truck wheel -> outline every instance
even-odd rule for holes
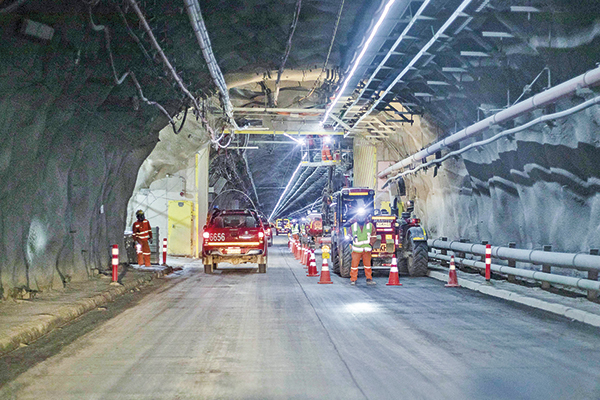
[[[409,256],[407,260],[407,266],[410,276],[424,276],[427,274],[428,266],[428,249],[427,242],[414,242],[409,239],[409,248],[407,249]]]
[[[340,276],[344,278],[349,278],[350,276],[352,253],[351,246],[347,245],[348,244],[343,244],[340,250]]]
[[[265,264],[259,264],[258,267],[258,273],[266,273],[267,266],[266,262]]]
[[[217,267],[217,263],[214,263],[210,264],[205,264],[204,267],[204,272],[207,274],[212,274]]]

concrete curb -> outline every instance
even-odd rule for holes
[[[507,290],[495,288],[492,286],[475,282],[459,277],[458,282],[461,286],[484,294],[514,302],[549,312],[596,327],[600,327],[600,315],[559,304],[549,302],[535,298],[521,295]],[[429,270],[428,276],[435,279],[446,282],[448,279],[447,273]]]
[[[140,277],[121,286],[111,286],[108,290],[89,298],[81,299],[71,304],[65,305],[59,308],[51,315],[41,315],[36,319],[12,329],[8,333],[0,332],[0,356],[1,356],[17,348],[22,344],[26,344],[32,342],[60,326],[62,326],[84,314],[98,307],[105,305],[125,293],[151,281],[156,277],[164,276],[164,272],[157,272]]]

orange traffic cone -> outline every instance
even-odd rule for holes
[[[297,260],[300,260],[300,250],[298,242],[296,240],[295,245],[295,250],[294,255]]]
[[[397,265],[397,261],[396,257],[393,257],[389,275],[389,280],[387,284],[385,285],[390,286],[402,286],[402,285],[399,281],[399,277]]]
[[[311,277],[315,277],[319,276],[316,265],[316,261],[314,253],[311,249],[310,254],[310,259],[308,268],[308,272],[307,276]]]
[[[307,266],[307,249],[304,245],[302,248],[301,263],[302,265]]]
[[[444,285],[447,287],[460,287],[457,280],[457,275],[455,267],[454,255],[451,256],[449,275],[449,279],[448,284]]]
[[[327,258],[324,258],[322,264],[321,274],[319,284],[332,284],[333,282],[331,281],[329,267]]]

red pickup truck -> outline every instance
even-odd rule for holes
[[[221,210],[212,215],[208,225],[204,229],[203,235],[202,256],[205,272],[210,273],[217,269],[219,263],[224,262],[236,265],[244,263],[258,263],[258,273],[266,273],[268,247],[263,226],[257,213],[251,210]]]

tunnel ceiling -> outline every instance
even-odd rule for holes
[[[347,90],[348,99],[333,112],[351,127],[378,100],[373,112],[359,128],[385,140],[385,130],[397,131],[412,112],[422,114],[439,128],[439,137],[466,126],[516,100],[522,94],[527,97],[593,67],[598,57],[598,2],[592,0],[573,2],[565,0],[533,1],[474,0],[397,84],[390,86],[394,78],[452,15],[461,2],[457,0],[431,0],[408,34],[383,65],[382,60],[424,1],[397,1],[384,29],[377,35]],[[240,109],[270,107],[324,109],[345,78],[366,37],[387,1],[238,1],[200,1],[215,55],[228,83],[233,106]],[[24,21],[29,19],[51,26],[55,32],[51,42],[39,41],[39,51],[57,51],[66,59],[95,70],[94,82],[113,88],[94,101],[99,111],[106,112],[139,107],[139,93],[132,79],[115,86],[114,79],[129,70],[135,74],[146,98],[159,103],[172,115],[189,106],[185,96],[164,68],[129,0],[64,0],[49,3],[41,0],[5,1],[1,2],[4,32],[18,32]],[[192,29],[182,1],[143,0],[137,2],[162,49],[194,96],[207,98],[216,92]],[[274,142],[257,144],[257,151],[219,151],[212,155],[234,158],[233,164],[251,173],[231,185],[242,186],[247,193],[256,193],[264,212],[270,212],[294,171],[300,156],[289,143],[277,143],[280,138],[256,136],[252,140]],[[278,119],[236,112],[240,126],[262,124],[277,129]],[[277,72],[290,42],[289,55],[286,61],[279,95],[275,96]],[[318,197],[318,192],[297,203],[302,208]],[[289,38],[299,2],[301,6],[293,37]],[[339,21],[330,56],[324,66],[339,14]],[[147,119],[147,112],[135,115],[140,127]],[[386,123],[392,114],[399,122]],[[241,137],[236,143],[252,143]],[[387,109],[383,119],[376,116]],[[385,125],[377,132],[377,124]],[[154,110],[154,119],[161,114]],[[403,108],[391,108],[400,103]],[[369,79],[378,66],[379,71]]]

